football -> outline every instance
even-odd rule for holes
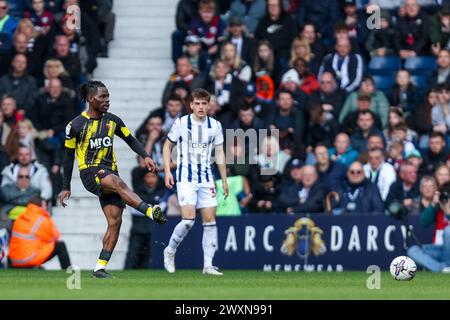
[[[395,280],[403,281],[407,281],[412,280],[415,276],[417,268],[416,263],[410,258],[406,256],[399,256],[394,259],[393,260],[390,265],[390,272],[392,276]]]

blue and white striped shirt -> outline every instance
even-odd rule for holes
[[[212,118],[206,116],[202,123],[194,120],[193,115],[186,115],[176,120],[171,129],[168,135],[168,139],[174,143],[177,143],[177,167],[176,178],[177,182],[190,182],[197,183],[212,182],[213,180],[211,169],[211,155],[213,147],[219,145],[223,144],[224,140],[221,123]]]

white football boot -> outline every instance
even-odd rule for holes
[[[166,247],[163,252],[164,256],[164,267],[168,273],[173,273],[175,272],[175,254],[171,252],[170,252],[168,247]]]
[[[223,274],[224,273],[219,272],[217,267],[212,266],[208,266],[203,269],[203,274],[208,275],[222,276]]]

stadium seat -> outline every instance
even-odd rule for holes
[[[407,58],[405,61],[404,66],[411,74],[416,75],[430,75],[437,67],[436,58],[431,56],[423,56],[421,57],[415,57]]]
[[[373,78],[377,89],[381,91],[386,94],[388,94],[392,85],[393,85],[395,81],[395,77],[394,77],[391,75],[374,75]]]
[[[371,59],[368,67],[370,75],[388,75],[392,76],[393,74],[395,77],[395,73],[399,70],[401,66],[401,62],[399,57],[395,56],[388,56],[386,57],[375,57]]]
[[[411,78],[412,82],[414,82],[420,95],[423,97],[428,87],[428,76],[426,75],[412,75]]]

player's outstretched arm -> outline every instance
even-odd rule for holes
[[[173,176],[171,172],[171,155],[172,149],[175,144],[169,139],[166,139],[166,140],[163,147],[163,160],[165,176],[165,184],[167,188],[172,189],[174,185],[174,180]]]
[[[226,164],[226,160],[224,151],[223,146],[223,144],[219,144],[221,145],[216,145],[215,148],[216,161],[222,181],[225,200],[228,196],[229,192],[229,188],[227,183]]]
[[[65,200],[69,199],[71,195],[71,187],[70,187],[73,170],[75,155],[75,149],[65,147],[65,154],[63,166],[64,175],[63,176],[63,189],[59,196],[59,200],[61,205],[65,208],[67,206],[65,202]]]
[[[146,151],[144,147],[131,133],[129,129],[128,129],[120,118],[116,118],[117,126],[115,132],[116,136],[117,135],[126,142],[129,147],[137,154],[143,158],[145,163],[148,170],[152,172],[156,171],[156,165],[149,155]]]

